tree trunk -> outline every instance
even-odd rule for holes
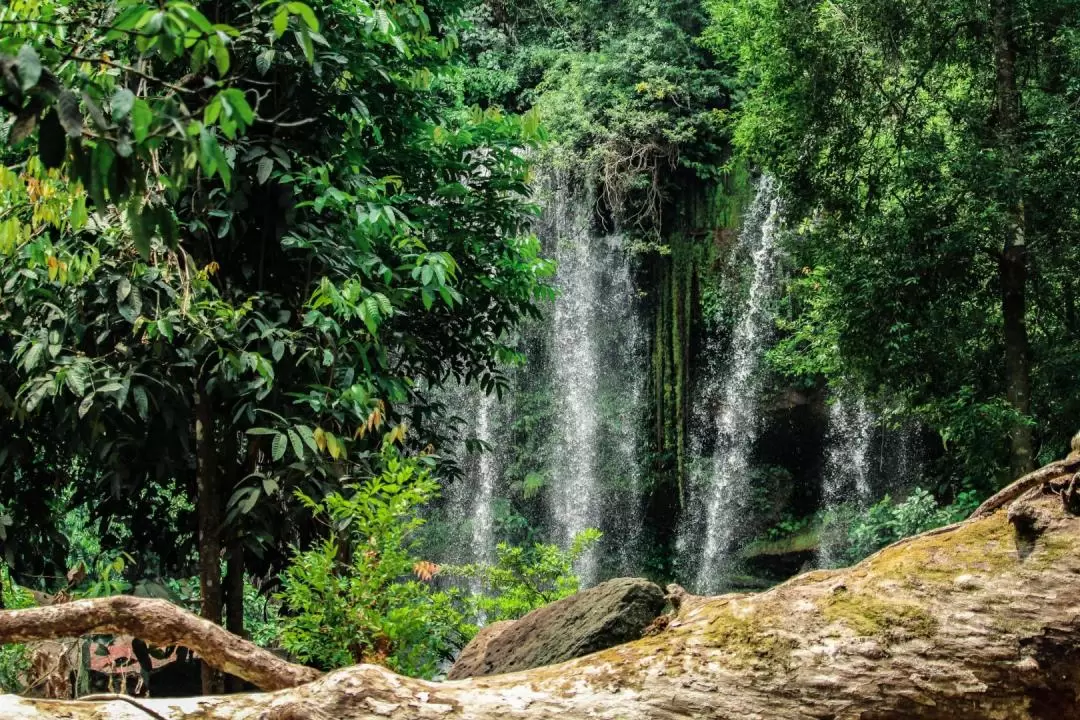
[[[222,526],[220,488],[217,480],[218,460],[215,448],[214,423],[212,400],[203,382],[200,382],[195,398],[195,430],[197,465],[197,507],[199,540],[198,544],[201,599],[201,617],[220,625],[222,615],[221,538]],[[204,661],[202,667],[202,686],[204,694],[221,694],[224,690],[222,675]]]
[[[144,718],[300,720],[468,719],[747,720],[873,719],[1058,720],[1080,716],[1080,522],[1057,493],[1073,479],[1080,464],[1080,454],[1020,482],[966,522],[897,543],[848,570],[811,572],[762,594],[700,598],[673,591],[677,613],[664,630],[639,640],[559,665],[506,675],[440,683],[404,678],[377,666],[355,666],[276,693],[175,700],[108,699],[79,703],[0,697],[0,716],[11,720]],[[267,687],[314,677],[314,671],[284,663],[238,639],[229,639],[226,632],[158,600],[111,598],[0,614],[0,643],[97,631],[136,634],[158,643],[191,642],[208,661]],[[245,665],[244,657],[262,662],[260,674]]]
[[[229,535],[226,551],[226,586],[224,590],[226,605],[226,628],[232,633],[241,637],[246,637],[244,625],[244,590],[245,574],[244,545],[236,527]],[[226,494],[237,489],[241,475],[241,460],[239,454],[237,433],[227,430],[224,444],[223,465],[225,475],[223,487],[227,492],[220,495],[221,501],[225,502]],[[247,472],[254,472],[253,464],[242,469]]]
[[[1008,401],[1025,418],[1023,423],[1015,425],[1011,431],[1011,467],[1014,476],[1029,472],[1034,466],[1032,427],[1026,422],[1031,412],[1030,352],[1026,320],[1027,255],[1025,234],[1026,220],[1018,163],[1020,120],[1020,97],[1016,76],[1016,50],[1013,0],[994,0],[994,16],[993,23],[996,77],[997,119],[1001,153],[1005,159],[1004,200],[1008,215],[1008,228],[1000,263],[999,275],[1001,284],[1005,350],[1006,390]]]

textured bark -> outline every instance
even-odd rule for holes
[[[319,678],[319,671],[285,661],[270,652],[231,634],[216,624],[196,616],[164,600],[119,596],[109,598],[82,600],[44,607],[0,612],[0,644],[19,643],[94,634],[131,635],[159,647],[178,645],[194,651],[210,666],[237,676],[267,691],[292,687]]]
[[[223,593],[220,563],[221,557],[221,536],[222,526],[220,488],[218,481],[218,461],[215,445],[212,400],[204,383],[200,383],[195,400],[195,431],[197,466],[197,493],[199,571],[201,598],[201,616],[217,624],[221,622],[223,603]],[[204,661],[202,669],[202,689],[205,694],[219,694],[224,692],[224,677]]]
[[[305,685],[273,693],[178,700],[140,700],[143,709],[118,700],[71,704],[0,697],[0,717],[18,720],[63,717],[73,720],[160,717],[172,719],[351,720],[417,718],[537,720],[543,719],[676,720],[699,718],[754,720],[961,718],[1058,720],[1080,716],[1080,522],[1045,485],[1032,485],[1008,506],[957,525],[897,543],[848,570],[811,572],[763,594],[704,598],[681,594],[675,598],[679,614],[658,634],[559,665],[513,674],[442,683],[407,679],[375,666],[358,666],[327,675]],[[153,636],[173,615],[159,601],[124,599],[0,613],[0,640],[13,641],[89,630],[134,633],[161,643],[179,640]],[[186,616],[214,636],[201,638],[208,658],[217,661],[243,644],[206,622]],[[60,615],[73,607],[102,612],[97,621],[74,624]],[[226,670],[255,679],[244,659],[233,656]],[[138,607],[155,602],[153,617],[136,616]]]
[[[1031,412],[1030,348],[1026,320],[1027,251],[1025,234],[1026,218],[1018,167],[1020,120],[1020,97],[1016,76],[1015,12],[1013,0],[993,0],[993,22],[996,81],[997,117],[999,140],[1005,163],[1004,199],[1008,215],[1008,228],[999,266],[1002,300],[1005,352],[1006,390],[1009,403],[1026,418]],[[1031,471],[1034,465],[1033,436],[1031,426],[1025,424],[1015,426],[1011,431],[1011,463],[1014,476]]]

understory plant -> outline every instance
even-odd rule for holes
[[[929,491],[916,487],[903,502],[896,503],[889,495],[865,510],[860,510],[851,505],[840,506],[825,514],[823,521],[822,538],[846,537],[846,552],[843,561],[853,564],[896,541],[962,520],[970,515],[979,506],[979,495],[973,491],[962,491],[951,505],[942,506]]]
[[[27,646],[22,644],[5,644],[0,647],[0,693],[17,693],[23,690],[26,673],[29,669],[29,652]],[[4,609],[12,610],[33,607],[35,603],[31,594],[25,590],[14,585],[9,571],[6,565],[0,562],[0,584]]]
[[[425,458],[405,457],[388,443],[381,454],[381,473],[317,501],[300,493],[298,497],[327,527],[330,535],[312,550],[297,550],[282,577],[281,645],[300,660],[327,670],[362,662],[383,664],[402,674],[431,678],[475,632],[456,603],[456,592],[437,591],[431,582],[440,568],[417,557],[415,535],[424,522],[418,511],[438,494],[438,485],[432,478]]]
[[[598,543],[603,534],[597,529],[586,529],[574,537],[569,547],[565,550],[554,544],[537,543],[528,548],[501,543],[496,548],[495,562],[491,564],[480,563],[446,568],[446,573],[470,580],[473,586],[473,594],[467,597],[470,613],[486,622],[517,619],[534,610],[562,598],[575,594],[580,589],[580,582],[573,565]]]

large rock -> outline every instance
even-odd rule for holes
[[[534,611],[517,621],[498,623],[483,629],[464,650],[448,674],[448,680],[501,674],[559,663],[641,638],[644,630],[663,610],[666,599],[660,587],[644,579],[623,578],[612,580]]]

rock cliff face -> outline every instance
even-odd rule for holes
[[[624,578],[612,580],[539,609],[514,622],[499,623],[486,628],[466,647],[448,675],[451,680],[519,671],[559,663],[641,638],[644,630],[662,611],[665,604],[664,594],[660,587],[646,580]]]
[[[988,502],[968,521],[895,544],[850,569],[809,573],[764,593],[704,598],[673,592],[678,612],[661,632],[549,667],[443,683],[406,679],[378,666],[355,666],[322,677],[282,661],[180,610],[133,598],[85,601],[49,608],[0,612],[0,643],[96,632],[154,634],[157,642],[187,642],[220,665],[266,688],[285,688],[273,693],[139,702],[112,698],[80,703],[0,697],[0,716],[8,720],[110,720],[145,717],[191,720],[324,720],[442,719],[447,720],[825,720],[1063,720],[1080,718],[1080,523],[1075,500],[1080,454],[1030,475]],[[484,656],[516,623],[490,636]]]

